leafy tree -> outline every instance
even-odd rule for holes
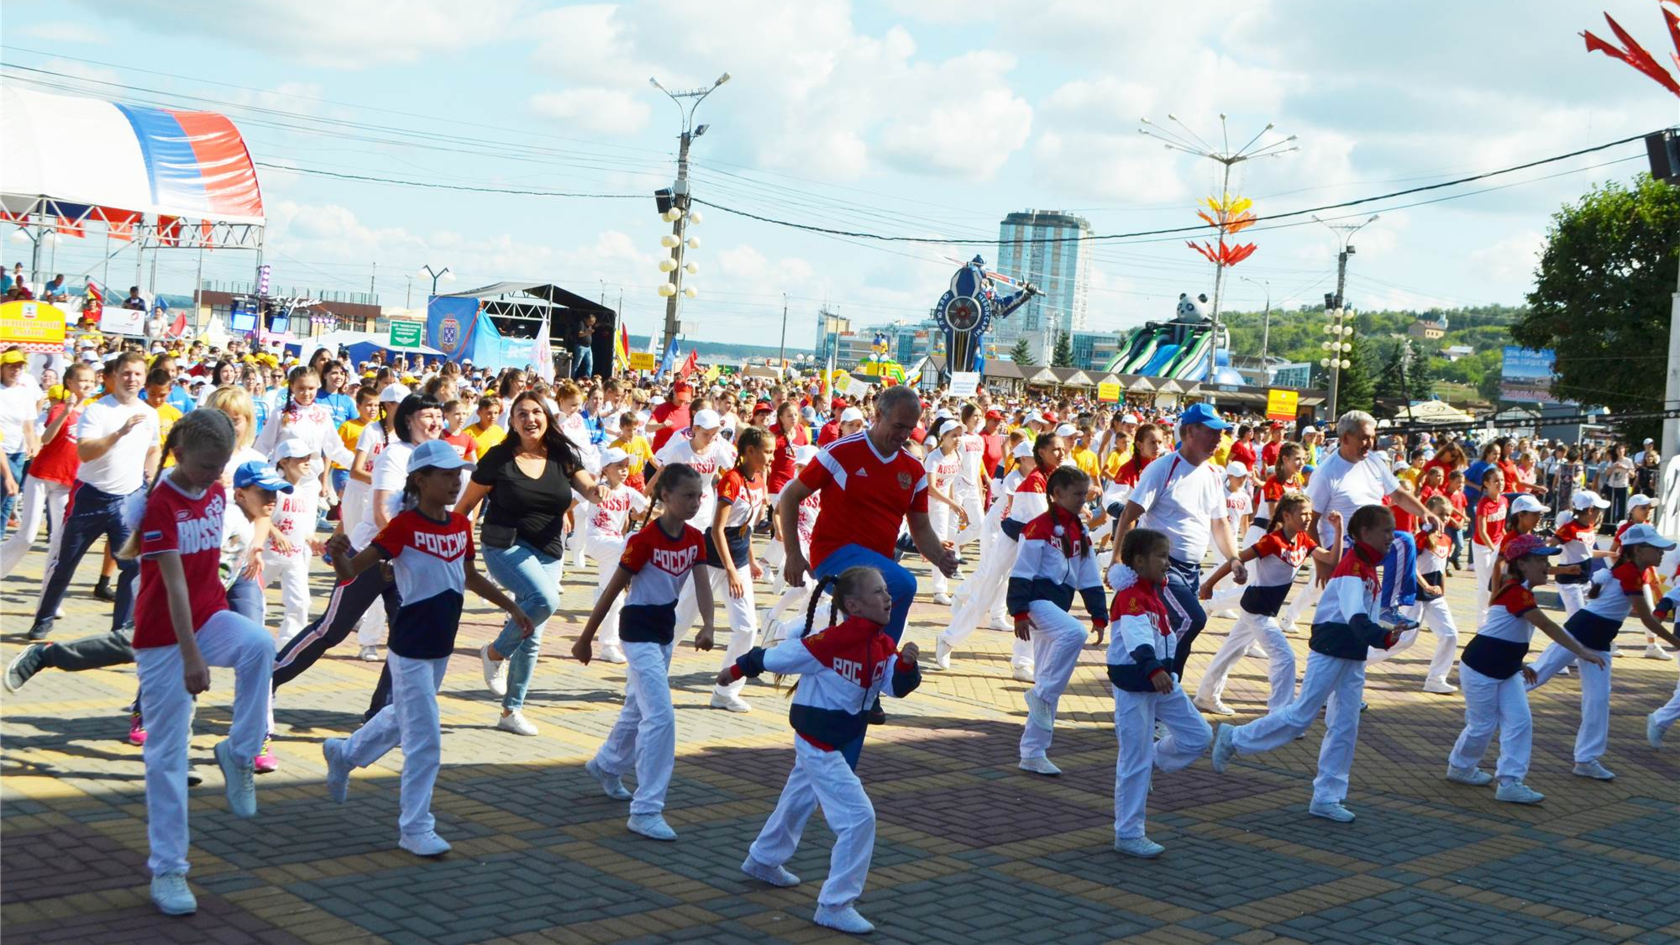
[[[1371,411],[1374,405],[1376,384],[1375,377],[1376,354],[1361,333],[1356,332],[1350,339],[1354,349],[1345,356],[1351,363],[1351,367],[1341,370],[1336,408],[1338,414],[1353,410]]]
[[[1535,290],[1528,295],[1529,311],[1512,327],[1511,336],[1520,344],[1531,349],[1552,348],[1556,354],[1554,394],[1559,398],[1606,406],[1615,414],[1648,410],[1663,402],[1664,372],[1660,366],[1667,352],[1670,298],[1680,257],[1680,188],[1653,180],[1648,174],[1639,174],[1630,188],[1612,181],[1555,212],[1537,271]],[[1621,432],[1631,437],[1656,434],[1660,420],[1628,421]]]
[[[1411,397],[1416,400],[1432,400],[1434,377],[1434,359],[1425,352],[1419,351],[1414,353],[1409,362],[1409,380]]]
[[[1407,347],[1404,342],[1396,342],[1391,348],[1376,379],[1374,387],[1374,397],[1391,401],[1404,401],[1408,396],[1406,359]]]
[[[1010,353],[1010,360],[1019,365],[1037,365],[1027,338],[1023,337],[1018,339]]]
[[[1052,354],[1052,365],[1056,367],[1071,367],[1073,363],[1073,356],[1070,333],[1057,331]]]

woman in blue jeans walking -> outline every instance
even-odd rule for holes
[[[565,547],[565,515],[577,496],[596,504],[600,501],[599,486],[537,392],[525,391],[515,398],[509,410],[509,436],[481,456],[455,511],[469,516],[484,502],[479,548],[491,577],[512,596],[536,629],[528,636],[510,619],[496,640],[482,646],[480,654],[486,686],[503,701],[498,728],[520,735],[536,735],[538,729],[521,714],[547,620],[558,608]]]

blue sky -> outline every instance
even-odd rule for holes
[[[50,81],[100,97],[223,111],[241,127],[254,158],[273,165],[494,187],[645,195],[673,176],[677,109],[646,83],[651,74],[673,89],[733,75],[700,109],[710,131],[694,145],[695,195],[723,205],[844,230],[994,239],[1003,214],[1031,207],[1081,212],[1100,234],[1192,224],[1195,198],[1218,189],[1213,163],[1173,155],[1137,133],[1138,118],[1176,115],[1208,137],[1226,112],[1232,137],[1246,140],[1267,124],[1298,137],[1299,152],[1246,166],[1233,187],[1267,214],[1359,197],[1525,162],[1649,130],[1680,118],[1667,93],[1622,64],[1583,52],[1580,29],[1606,33],[1597,11],[1606,8],[1660,57],[1667,53],[1656,4],[1640,0],[1507,4],[1146,3],[1058,0],[544,3],[533,0],[273,2],[22,0],[6,3],[4,61],[73,76]],[[622,306],[632,331],[643,334],[661,322],[659,221],[651,200],[570,199],[469,193],[347,182],[263,167],[270,262],[278,284],[366,290],[372,277],[385,305],[423,299],[420,265],[451,266],[459,288],[507,278],[544,278]],[[775,343],[787,294],[790,346],[811,345],[815,310],[825,299],[860,325],[922,317],[972,248],[835,239],[706,211],[685,318],[697,338]],[[1525,184],[1439,204],[1381,211],[1383,218],[1358,235],[1347,296],[1356,307],[1520,303],[1552,211],[1597,181],[1644,168],[1643,147],[1631,145],[1489,182]],[[1179,239],[1096,246],[1087,327],[1112,331],[1166,315],[1180,292],[1211,291],[1212,273]],[[1234,273],[1269,285],[1274,306],[1313,301],[1333,285],[1335,237],[1311,224],[1253,233],[1260,250]],[[189,293],[198,258],[184,250],[159,262],[160,289]],[[99,273],[102,239],[61,244],[56,268]],[[251,257],[222,251],[206,263],[209,278],[248,278]],[[1227,308],[1259,309],[1265,289],[1241,279],[1227,293]],[[127,285],[133,260],[111,281]]]

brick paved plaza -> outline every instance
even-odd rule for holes
[[[1349,802],[1359,821],[1343,826],[1304,814],[1320,734],[1215,776],[1204,759],[1182,773],[1156,776],[1149,832],[1168,852],[1150,863],[1112,852],[1113,704],[1098,648],[1088,648],[1063,707],[1053,757],[1067,773],[1052,781],[1014,769],[1025,685],[1009,680],[1007,635],[980,630],[946,673],[926,672],[924,686],[872,732],[859,770],[879,812],[879,841],[861,908],[883,942],[1296,942],[1545,943],[1680,942],[1680,748],[1656,754],[1643,741],[1644,716],[1672,693],[1677,665],[1633,658],[1618,661],[1608,764],[1620,777],[1608,784],[1569,775],[1579,688],[1563,678],[1536,694],[1533,786],[1548,796],[1536,809],[1494,803],[1493,792],[1444,782],[1445,756],[1462,723],[1462,700],[1419,692],[1428,642],[1372,672]],[[784,698],[766,682],[749,684],[750,716],[705,707],[718,656],[682,649],[673,666],[680,744],[667,815],[680,841],[661,845],[625,831],[626,805],[603,797],[583,768],[618,712],[623,667],[563,661],[588,604],[594,569],[566,578],[565,612],[552,623],[525,713],[542,731],[530,739],[494,730],[498,705],[482,685],[475,650],[493,631],[487,609],[471,606],[442,695],[444,764],[433,808],[454,853],[431,863],[395,849],[399,752],[353,778],[349,804],[327,801],[320,743],[357,725],[380,666],[356,661],[353,638],[282,693],[275,748],[283,767],[258,779],[259,817],[232,818],[210,750],[228,727],[232,674],[220,669],[199,707],[192,759],[206,782],[192,793],[192,880],[201,910],[186,920],[159,917],[148,900],[141,752],[123,741],[135,680],[132,666],[75,675],[46,670],[4,704],[0,913],[6,943],[262,942],[266,943],[811,942],[840,939],[808,922],[832,838],[816,816],[791,867],[806,882],[784,891],[744,879],[737,866],[777,797],[793,758]],[[40,550],[0,588],[5,660],[20,646],[40,581]],[[106,628],[110,606],[88,597],[98,558],[89,556],[54,638],[69,639]],[[1225,697],[1244,720],[1257,714],[1265,694],[1261,664],[1242,664]],[[931,664],[933,636],[947,612],[921,596],[909,632]],[[1193,683],[1230,623],[1216,618],[1195,649]],[[1459,614],[1469,612],[1463,580],[1452,591]],[[325,601],[325,568],[317,570],[318,601]]]

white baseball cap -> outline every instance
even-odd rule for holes
[[[1664,551],[1676,547],[1676,541],[1663,537],[1652,525],[1641,523],[1628,527],[1621,537],[1622,546],[1646,544]]]
[[[716,429],[722,426],[721,416],[714,410],[704,409],[695,414],[692,422],[695,427],[710,429]]]
[[[1543,504],[1532,495],[1524,494],[1517,497],[1509,507],[1512,514],[1530,512],[1545,512],[1550,511],[1550,507]]]
[[[1301,430],[1301,434],[1303,437],[1309,435],[1316,435],[1318,432],[1316,427],[1310,425],[1305,427]]]
[[[819,449],[813,445],[806,444],[796,448],[795,453],[795,460],[796,464],[803,465],[807,464],[817,456]]]
[[[1626,507],[1630,509],[1638,507],[1655,505],[1655,500],[1649,496],[1641,494],[1636,494],[1628,498],[1626,502]]]
[[[603,468],[629,459],[629,454],[621,448],[617,447],[608,447],[601,453],[600,462]]]
[[[1027,458],[1033,456],[1033,442],[1024,440],[1014,448],[1012,455],[1017,458]]]
[[[313,447],[296,437],[288,437],[280,442],[276,448],[275,458],[281,460],[311,456],[314,452]]]
[[[424,442],[415,448],[409,458],[408,469],[409,473],[426,468],[436,468],[448,470],[461,469],[473,470],[477,465],[462,459],[453,446],[444,440],[438,439]]]
[[[1141,421],[1139,415],[1134,412],[1127,412],[1122,418],[1122,423],[1139,424]]]
[[[847,407],[841,413],[839,419],[841,423],[861,421],[864,419],[862,411],[855,407]]]
[[[409,388],[402,384],[393,382],[381,390],[378,399],[380,403],[399,403],[412,393]]]
[[[1239,461],[1233,461],[1225,468],[1226,476],[1232,478],[1246,478],[1249,474],[1249,470],[1245,464]]]
[[[1581,489],[1575,491],[1572,496],[1571,503],[1575,510],[1584,510],[1590,507],[1607,508],[1612,504],[1592,490]]]
[[[1071,424],[1063,423],[1058,426],[1055,431],[1055,435],[1066,438],[1074,436],[1078,432],[1076,427]]]

